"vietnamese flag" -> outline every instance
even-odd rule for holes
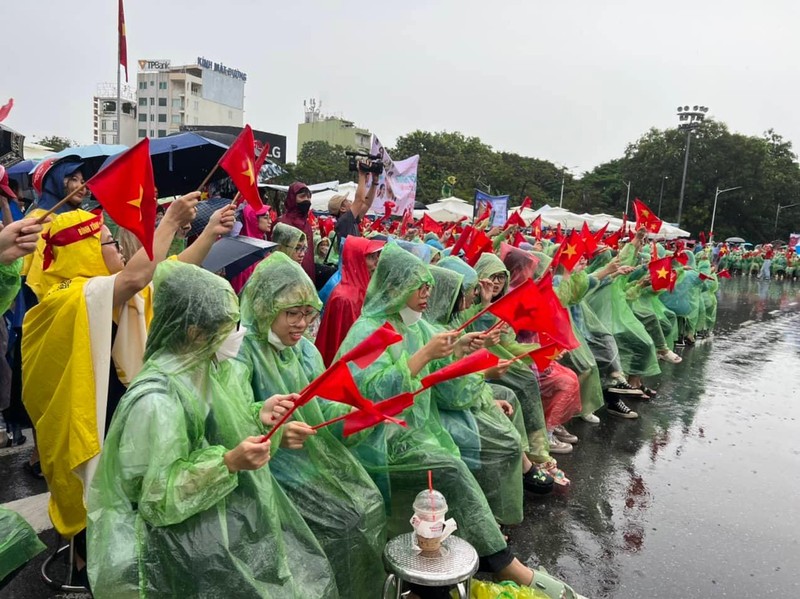
[[[7,118],[12,108],[13,109],[14,101],[12,97],[8,102],[8,103],[0,107],[0,123]]]
[[[594,235],[590,231],[587,223],[585,221],[581,230],[581,240],[584,245],[584,252],[586,256],[590,256],[596,251],[597,247],[597,242]]]
[[[373,404],[373,410],[369,411],[361,410],[347,414],[342,420],[344,421],[343,434],[346,437],[381,423],[388,420],[407,428],[407,424],[401,420],[399,421],[392,418],[413,405],[415,395],[411,393],[404,393],[392,398]]]
[[[407,231],[409,225],[413,224],[412,208],[408,208],[404,213],[400,225],[400,232],[399,230],[400,235],[404,235]]]
[[[248,123],[243,130],[221,158],[219,164],[228,174],[241,194],[252,208],[257,211],[264,207],[257,186],[257,173],[254,155],[254,139],[252,130]]]
[[[554,270],[561,264],[567,272],[571,272],[586,252],[585,244],[579,235],[574,229],[566,240],[562,242],[551,263],[551,269]]]
[[[511,215],[506,222],[504,226],[504,230],[505,230],[514,225],[519,226],[525,228],[526,224],[524,220],[520,215],[519,212],[515,211]]]
[[[474,266],[482,253],[493,250],[493,241],[481,230],[474,230],[470,240],[466,247],[464,249],[464,261],[471,266]]]
[[[634,208],[636,216],[636,229],[643,227],[650,233],[658,233],[662,226],[662,220],[656,216],[646,204],[637,198],[634,198]]]
[[[440,237],[443,233],[443,226],[425,212],[421,220],[421,227],[424,233],[433,233]]]
[[[523,201],[520,207],[520,211],[521,211],[527,208],[531,208],[532,204],[532,199],[528,196],[526,196]]]
[[[514,239],[512,245],[515,247],[519,247],[522,243],[526,243],[527,241],[523,235],[518,231],[515,231],[515,234]]]
[[[469,225],[464,228],[454,246],[451,252],[451,255],[457,256],[464,247],[471,236],[474,230],[472,226]]]
[[[559,358],[563,351],[563,350],[554,343],[549,343],[528,353],[527,356],[533,360],[540,372],[546,370],[549,366],[551,362]]]
[[[157,204],[154,180],[149,148],[149,139],[145,138],[128,150],[121,154],[108,165],[87,181],[86,185],[116,224],[132,232],[141,242],[150,260],[154,260],[153,245]]]
[[[548,272],[540,281],[536,283],[539,291],[539,316],[539,326],[533,330],[547,335],[554,342],[567,351],[579,348],[580,343],[574,335],[572,328],[572,324],[568,310],[561,303],[552,286],[552,273]]]
[[[125,81],[128,82],[127,55],[127,50],[126,29],[124,15],[123,0],[119,0],[118,7],[118,49],[119,65],[125,68]]]
[[[385,351],[387,347],[396,343],[402,341],[402,337],[388,321],[381,326],[357,345],[340,357],[338,361],[343,362],[354,362],[360,369],[364,369],[371,364]]]
[[[598,244],[602,242],[607,230],[609,224],[607,221],[606,224],[594,235],[595,243]]]
[[[565,238],[562,229],[561,223],[558,223],[557,226],[554,239],[555,243],[561,243]]]
[[[622,235],[622,229],[619,229],[607,237],[604,241],[605,245],[614,249],[618,249],[619,245]]]
[[[723,278],[730,279],[731,277],[730,273],[727,269],[723,269],[717,273],[717,277],[719,278]]]
[[[448,365],[441,369],[422,378],[421,383],[424,389],[428,388],[446,381],[478,372],[494,367],[498,364],[499,358],[484,348]]]
[[[653,260],[647,265],[650,273],[651,283],[654,291],[657,291],[669,288],[672,281],[671,273],[672,273],[672,257],[666,257]]]
[[[538,215],[532,224],[532,229],[534,237],[538,240],[541,240],[542,236],[542,220],[541,215]]]

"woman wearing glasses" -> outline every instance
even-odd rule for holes
[[[272,241],[278,244],[277,252],[278,251],[283,253],[302,266],[309,248],[308,241],[304,232],[290,225],[279,223],[274,226],[272,233]]]
[[[341,597],[372,597],[380,594],[384,577],[380,555],[386,540],[384,504],[379,491],[364,469],[327,427],[315,432],[311,427],[324,421],[318,398],[307,404],[298,408],[293,417],[283,428],[280,447],[270,463],[271,471],[306,521],[323,547],[331,563]],[[307,328],[317,320],[321,306],[314,286],[301,267],[281,253],[274,253],[258,265],[243,291],[241,301],[242,323],[247,331],[235,365],[240,367],[238,379],[251,381],[256,400],[277,394],[299,392],[324,371],[322,357],[313,344],[304,337]]]

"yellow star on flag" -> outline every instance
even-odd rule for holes
[[[572,244],[567,244],[567,249],[563,252],[570,258],[571,258],[577,253],[576,246]]]
[[[553,354],[546,357],[550,360],[555,361],[560,356],[561,352],[562,351],[558,349],[554,349]]]
[[[667,278],[668,271],[662,265],[661,269],[657,270],[656,273],[658,274],[658,278]]]
[[[644,208],[641,212],[641,215],[646,218],[650,215],[649,211],[645,209]]]
[[[247,162],[247,166],[246,170],[243,171],[242,174],[247,176],[251,185],[254,183],[255,179],[252,162],[249,159]]]
[[[137,208],[139,212],[139,220],[141,221],[142,217],[141,210],[141,204],[143,197],[143,188],[140,184],[139,189],[139,194],[138,198],[135,198],[131,200],[127,201],[127,203]]]

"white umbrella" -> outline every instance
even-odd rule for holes
[[[469,203],[456,197],[451,197],[428,205],[428,209],[432,218],[434,212],[442,212],[450,216],[457,215],[457,218],[450,218],[450,222],[459,220],[465,216],[470,219],[473,219],[474,207]]]

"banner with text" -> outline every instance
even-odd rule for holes
[[[475,207],[474,214],[476,219],[483,213],[487,203],[492,211],[492,226],[503,226],[506,222],[508,214],[508,207],[509,195],[499,196],[492,196],[476,189],[475,200]]]
[[[394,202],[395,206],[391,213],[395,215],[401,215],[408,209],[413,210],[416,196],[417,172],[419,159],[418,155],[402,160],[396,161],[392,160],[387,151],[376,136],[373,136],[371,154],[379,156],[384,164],[384,170],[378,182],[378,189],[371,209],[377,214],[384,214],[383,204],[388,201]]]

